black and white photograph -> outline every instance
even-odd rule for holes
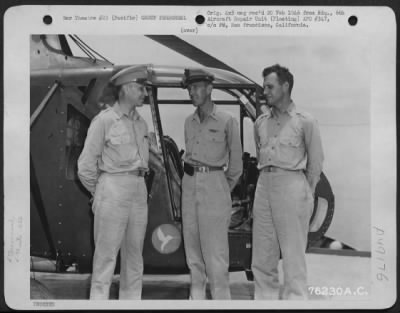
[[[21,283],[24,302],[20,308],[44,309],[153,308],[155,300],[175,300],[165,305],[158,301],[158,308],[346,308],[389,307],[395,293],[395,187],[395,83],[383,83],[395,77],[395,29],[390,22],[395,16],[384,7],[378,15],[386,35],[374,32],[362,22],[372,14],[367,8],[345,9],[342,27],[335,19],[331,30],[328,23],[303,27],[299,16],[334,20],[338,10],[319,11],[313,7],[279,11],[275,7],[216,9],[197,7],[175,12],[169,8],[127,8],[98,9],[92,14],[82,10],[77,24],[68,28],[68,18],[77,19],[76,14],[53,7],[47,16],[44,6],[32,15],[43,16],[42,25],[20,31],[25,34],[10,40],[10,49],[23,41],[24,64],[15,73],[12,66],[5,67],[5,148],[5,164],[22,161],[23,167],[8,167],[5,184],[5,292],[8,306],[18,306],[14,292]],[[163,23],[146,26],[157,15],[194,17],[176,31],[162,28]],[[18,82],[17,73],[24,77],[20,94],[7,97],[7,90]],[[129,23],[136,20],[143,27],[133,30]],[[5,47],[6,59],[17,58]],[[23,128],[23,135],[16,135],[18,122]],[[12,269],[19,272],[12,283],[10,274]],[[235,31],[234,20],[240,21],[241,31]],[[10,13],[18,16],[30,6]],[[259,29],[261,21],[273,25]],[[382,294],[387,296],[380,302],[375,299]],[[18,196],[14,187],[19,185],[21,190]],[[108,28],[113,23],[117,24],[114,31]],[[91,15],[95,20],[89,28]],[[381,47],[373,46],[380,40]]]

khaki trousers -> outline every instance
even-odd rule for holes
[[[214,171],[207,173],[196,173],[192,176],[185,174],[182,183],[182,212],[184,243],[187,263],[190,270],[191,282],[190,295],[191,299],[206,299],[206,286],[207,276],[210,286],[211,295],[213,299],[230,299],[229,274],[228,270],[229,266],[229,254],[228,233],[231,211],[231,199],[229,186],[223,171]]]
[[[285,172],[261,172],[258,181],[255,196],[253,211],[254,216],[253,225],[252,270],[254,275],[255,289],[254,299],[279,299],[278,264],[281,250],[284,281],[282,295],[283,299],[308,299],[307,282],[307,273],[305,257],[309,227],[309,220],[311,216],[313,207],[313,199],[310,187],[302,171]]]
[[[94,221],[94,235],[95,249],[93,261],[93,270],[91,282],[90,299],[108,299],[110,287],[114,273],[118,251],[121,250],[121,267],[120,276],[119,299],[141,299],[143,267],[143,260],[142,256],[143,244],[147,223],[147,192],[144,178],[133,175],[121,174],[111,174],[103,173],[99,179],[93,203]]]

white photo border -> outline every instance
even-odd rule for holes
[[[209,10],[228,10],[235,7],[189,6],[125,6],[18,6],[9,8],[4,17],[4,215],[4,260],[5,298],[8,306],[15,309],[114,309],[176,309],[179,301],[179,309],[310,309],[388,308],[394,304],[397,296],[396,283],[397,272],[396,263],[397,250],[396,210],[396,25],[394,12],[389,7],[326,7],[333,10],[344,10],[345,18],[335,18],[328,24],[314,25],[308,28],[275,29],[268,32],[267,36],[335,36],[339,34],[356,38],[363,36],[370,37],[371,93],[371,204],[371,296],[368,300],[358,301],[186,301],[179,300],[132,301],[51,300],[53,307],[35,306],[35,301],[30,299],[29,269],[30,265],[30,226],[29,211],[30,207],[29,136],[30,107],[29,103],[30,73],[29,38],[31,34],[72,34],[101,35],[182,34],[182,22],[166,23],[143,23],[138,27],[130,27],[122,22],[81,21],[74,23],[63,20],[63,16],[110,14],[125,15],[129,12],[133,15],[151,13],[176,14],[188,16],[183,26],[190,28],[197,27],[197,32],[194,36],[241,35],[258,36],[267,35],[264,29],[245,29],[229,30],[217,28],[211,29],[196,26],[194,17]],[[348,27],[347,18],[350,14],[359,17],[358,27]],[[50,26],[43,23],[43,15],[52,15],[53,22]],[[279,9],[278,5],[271,7],[259,6],[260,9]],[[241,6],[242,11],[251,7]]]

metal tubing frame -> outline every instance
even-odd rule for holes
[[[51,88],[42,101],[36,109],[34,113],[32,115],[30,119],[30,127],[32,128],[33,125],[39,116],[43,111],[60,85],[60,83],[59,81],[55,81]]]

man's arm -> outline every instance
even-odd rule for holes
[[[187,125],[188,121],[189,120],[185,119],[184,126],[184,140],[185,146],[183,155],[181,157],[184,162],[188,161],[187,160],[187,153],[188,155],[187,146],[187,139],[188,141],[187,132]]]
[[[96,186],[99,174],[98,164],[98,160],[101,156],[103,150],[105,137],[105,129],[104,124],[101,119],[95,118],[92,122],[88,130],[88,132],[82,152],[78,160],[78,175],[82,183],[89,192],[93,195],[95,191]]]
[[[312,192],[314,193],[322,171],[323,163],[324,158],[322,145],[321,138],[318,125],[316,120],[312,118],[306,118],[304,125],[304,129],[305,143],[307,155],[307,159],[306,176],[311,188]]]
[[[258,126],[257,119],[254,123],[253,130],[255,145],[256,152],[256,156],[258,161],[260,160],[259,155],[260,157],[260,139],[258,133]]]
[[[240,140],[239,127],[237,121],[232,116],[227,123],[227,139],[229,154],[229,161],[228,168],[225,174],[231,191],[232,191],[239,179],[242,173],[243,168],[242,157],[242,149]]]

